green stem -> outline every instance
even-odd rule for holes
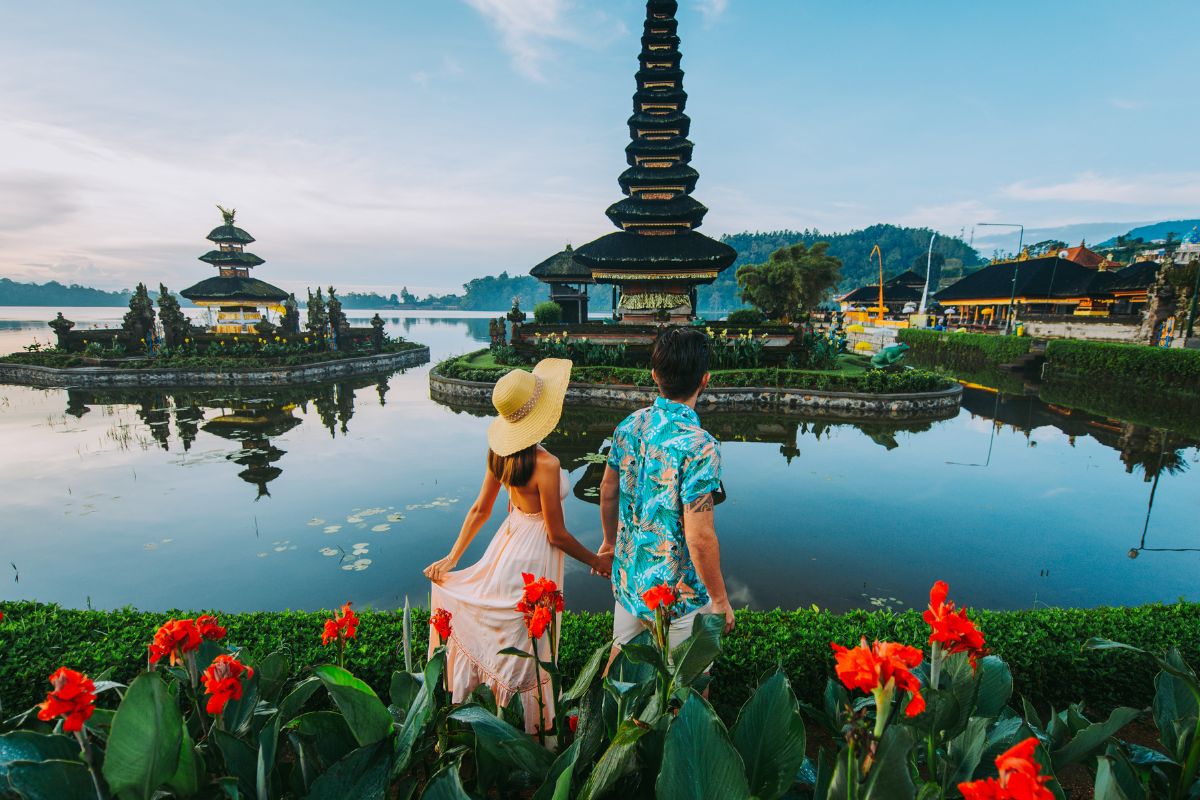
[[[531,641],[535,671],[535,690],[539,711],[539,722],[537,731],[539,743],[544,747],[545,745],[545,724],[544,701],[540,676],[541,669],[540,669],[537,640],[531,636]]]
[[[847,800],[854,800],[856,785],[858,781],[858,773],[854,753],[854,741],[852,737],[848,742],[847,755]]]
[[[93,782],[97,797],[103,800],[108,797],[95,766],[91,746],[83,732],[78,730],[75,734],[81,748],[81,753],[88,768]]]
[[[942,647],[940,642],[933,642],[931,649],[930,687],[935,690],[939,688],[942,665],[943,660],[942,655]]]

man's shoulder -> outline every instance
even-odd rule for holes
[[[654,412],[654,406],[649,406],[637,410],[631,413],[616,426],[615,433],[620,434],[627,433],[635,429],[640,425]]]

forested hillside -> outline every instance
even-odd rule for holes
[[[108,291],[76,285],[64,285],[55,281],[51,281],[44,284],[16,282],[6,278],[0,278],[0,306],[58,306],[62,307],[85,306],[122,306],[127,305],[132,294],[129,290]]]

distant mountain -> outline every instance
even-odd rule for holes
[[[0,306],[52,306],[67,307],[88,306],[117,307],[127,305],[132,294],[131,290],[108,291],[77,285],[64,285],[56,281],[51,281],[44,284],[16,282],[6,278],[0,278]]]
[[[1173,233],[1176,239],[1180,239],[1194,228],[1200,226],[1200,219],[1188,219],[1184,220],[1166,221],[1142,225],[1128,230],[1124,235],[1128,239],[1141,239],[1146,242],[1150,242],[1166,238],[1168,234]],[[1116,236],[1099,243],[1096,247],[1114,246],[1116,242]]]

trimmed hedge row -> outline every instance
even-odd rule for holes
[[[979,370],[1010,362],[1029,352],[1032,340],[1024,337],[1002,336],[982,334],[931,331],[922,329],[907,328],[898,330],[898,341],[911,347],[910,357],[915,361],[924,365]]]
[[[364,350],[336,351],[325,350],[276,356],[239,356],[194,354],[190,355],[176,354],[165,357],[119,359],[89,359],[79,354],[56,351],[43,351],[23,352],[0,356],[0,362],[62,369],[97,365],[134,371],[165,368],[181,369],[230,370],[248,370],[286,366],[303,366],[374,355],[374,351],[368,348]],[[382,353],[396,353],[424,347],[420,343],[405,341],[391,341],[384,344]]]
[[[863,374],[841,375],[830,372],[794,370],[779,368],[712,370],[712,387],[748,387],[783,388],[880,394],[933,392],[950,388],[955,382],[940,374],[923,370],[870,370]],[[624,367],[577,367],[572,370],[572,381],[585,383],[647,387],[654,387],[650,370]],[[495,382],[513,367],[477,367],[469,364],[475,353],[441,362],[435,370],[444,377],[486,383]]]
[[[1059,609],[972,613],[992,650],[1011,665],[1017,692],[1043,707],[1082,700],[1098,712],[1119,705],[1145,706],[1151,700],[1156,668],[1149,658],[1122,652],[1083,652],[1081,644],[1096,635],[1156,651],[1176,645],[1192,663],[1200,662],[1200,603],[1182,603],[1125,608]],[[74,610],[32,602],[0,602],[0,698],[5,716],[24,710],[45,697],[47,675],[63,664],[95,676],[112,666],[115,680],[127,681],[145,667],[146,647],[157,627],[172,615],[124,609],[114,611]],[[832,667],[830,641],[851,645],[863,636],[922,645],[928,630],[916,610],[899,613],[856,611],[840,615],[824,611],[778,611],[738,611],[738,623],[714,669],[713,702],[725,718],[732,718],[765,672],[782,662],[802,700],[818,702]],[[218,615],[228,630],[228,640],[259,656],[278,649],[288,652],[294,664],[328,663],[335,651],[319,644],[325,612],[256,612]],[[347,646],[347,667],[386,697],[392,673],[401,663],[402,616],[397,612],[362,611],[358,637]],[[561,665],[569,683],[592,651],[609,640],[612,614],[568,613],[564,619]],[[414,611],[413,630],[419,657],[423,655],[427,614]]]
[[[1126,388],[1136,385],[1140,391],[1168,390],[1200,394],[1200,351],[1185,349],[1168,349],[1137,345],[1108,343],[1074,340],[1054,340],[1048,343],[1046,354],[1048,362],[1047,375],[1065,379],[1073,378],[1091,381],[1099,381]]]

